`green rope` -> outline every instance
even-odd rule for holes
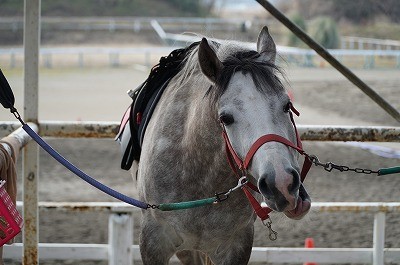
[[[378,176],[391,174],[400,173],[400,166],[397,167],[383,168],[382,168],[378,170]]]
[[[178,210],[189,209],[208,205],[213,204],[220,201],[220,198],[217,196],[215,196],[210,198],[202,199],[191,201],[172,203],[165,203],[157,205],[153,205],[155,206],[152,208],[156,208],[162,211],[169,211]],[[400,166],[396,167],[384,168],[379,169],[378,173],[379,177],[380,175],[384,175],[400,173]],[[227,195],[232,191],[236,189],[231,189],[230,192],[224,194]],[[240,185],[240,186],[245,185],[239,181]]]
[[[207,205],[212,204],[217,201],[217,198],[216,197],[212,197],[210,198],[203,199],[192,201],[183,202],[175,203],[166,203],[158,205],[158,207],[157,208],[162,211],[167,211],[178,210],[187,209],[204,206]]]

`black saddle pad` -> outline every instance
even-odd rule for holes
[[[157,104],[162,94],[172,77],[174,77],[181,69],[185,58],[200,42],[195,42],[185,48],[173,50],[168,56],[161,57],[159,63],[153,67],[147,79],[137,88],[133,91],[129,91],[133,101],[124,116],[121,122],[119,132],[116,138],[120,140],[126,128],[128,123],[131,135],[125,149],[121,163],[121,169],[129,170],[134,160],[140,161],[141,147],[148,123]],[[129,114],[129,120],[127,117]]]

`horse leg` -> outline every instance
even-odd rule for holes
[[[210,259],[207,255],[199,251],[189,250],[182,250],[184,251],[177,252],[176,255],[183,265],[213,265],[213,264]]]
[[[210,258],[214,264],[223,265],[241,265],[248,264],[249,259],[251,254],[254,235],[254,227],[252,226],[246,229],[241,233],[237,233],[231,237],[231,239],[226,242],[222,243],[213,253],[209,253]]]
[[[142,224],[142,228],[140,236],[140,249],[142,260],[144,265],[152,265],[156,264],[163,265],[167,265],[170,259],[176,251],[177,247],[182,244],[182,240],[176,233],[172,228],[166,227],[160,224],[155,220],[151,217],[148,218],[144,217]]]

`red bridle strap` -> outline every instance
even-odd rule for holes
[[[255,197],[254,197],[248,189],[247,187],[243,187],[242,190],[243,190],[253,209],[257,215],[262,221],[266,220],[269,216],[269,213],[273,210],[268,207],[262,207]]]
[[[299,116],[299,112],[292,106],[291,107],[290,118],[295,130],[297,145],[293,144],[292,142],[285,138],[281,136],[274,134],[267,134],[262,136],[255,141],[246,155],[244,161],[238,156],[233,147],[226,132],[224,125],[222,125],[223,129],[222,134],[225,141],[227,155],[229,164],[233,171],[239,176],[238,172],[232,160],[232,158],[240,170],[244,172],[249,166],[253,157],[258,150],[261,146],[268,142],[277,142],[281,143],[298,151],[301,155],[305,155],[302,145],[300,137],[295,124],[292,112]],[[242,189],[253,208],[258,217],[262,220],[266,220],[269,216],[269,214],[272,210],[267,207],[262,207],[259,203],[247,188],[247,187],[253,190],[254,191],[259,192],[258,187],[249,182]],[[312,165],[312,163],[306,154],[300,177],[302,183]]]
[[[241,170],[245,170],[242,159],[238,156],[231,144],[228,136],[225,129],[224,125],[222,125],[223,131],[222,130],[222,135],[224,139],[226,147],[227,154],[230,165],[234,172],[236,172],[236,170],[230,159],[231,158],[233,158],[236,164],[239,168]],[[230,157],[229,155],[230,153]]]
[[[300,147],[295,145],[287,139],[275,134],[268,134],[260,137],[252,146],[246,156],[244,162],[242,161],[234,150],[230,142],[225,130],[223,130],[223,136],[225,140],[226,144],[227,151],[228,161],[233,171],[237,173],[234,165],[232,159],[233,158],[237,165],[238,165],[239,169],[243,171],[247,169],[253,157],[260,147],[266,143],[272,141],[281,143],[291,147],[296,150],[303,155],[304,151]],[[269,214],[272,210],[268,207],[262,207],[260,204],[246,187],[243,187],[243,190],[253,209],[257,215],[262,221],[266,220],[269,216]],[[301,182],[303,182],[312,164],[308,157],[305,157],[304,163],[301,172],[300,176]],[[256,192],[259,192],[258,188],[249,181],[246,186]],[[297,136],[297,129],[296,134]]]
[[[258,150],[261,146],[268,142],[278,142],[286,145],[291,147],[296,150],[301,154],[305,153],[304,152],[299,146],[296,146],[291,142],[285,138],[281,136],[274,134],[268,134],[262,136],[254,142],[247,154],[243,163],[244,169],[247,169],[253,157]]]

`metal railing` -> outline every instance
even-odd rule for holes
[[[307,141],[359,141],[382,142],[400,142],[400,127],[370,126],[332,126],[310,125],[299,125],[297,126],[301,139]],[[119,122],[112,122],[58,121],[40,121],[38,125],[41,136],[46,137],[75,138],[114,138],[118,130]],[[12,132],[20,126],[20,123],[14,122],[0,121],[0,137]]]
[[[396,263],[400,262],[400,248],[385,248],[385,217],[387,213],[400,213],[400,203],[334,202],[317,202],[312,204],[312,211],[319,212],[339,213],[343,212],[354,213],[364,212],[374,214],[373,235],[373,246],[369,248],[301,248],[273,247],[253,247],[250,262],[257,263],[297,263],[310,262],[342,264],[347,263],[366,263],[373,264]],[[138,209],[124,203],[108,202],[39,202],[39,210],[55,211],[80,212],[84,211],[93,212],[104,212],[109,214],[108,244],[70,244],[48,243],[39,243],[40,260],[92,260],[103,261],[108,260],[108,264],[130,264],[141,259],[138,245],[133,245],[133,214],[138,212]],[[5,259],[20,260],[23,245],[19,243],[9,246],[5,246]],[[22,207],[22,202],[18,202],[18,206]],[[171,261],[177,261],[175,255]],[[128,249],[126,245],[132,245]]]

